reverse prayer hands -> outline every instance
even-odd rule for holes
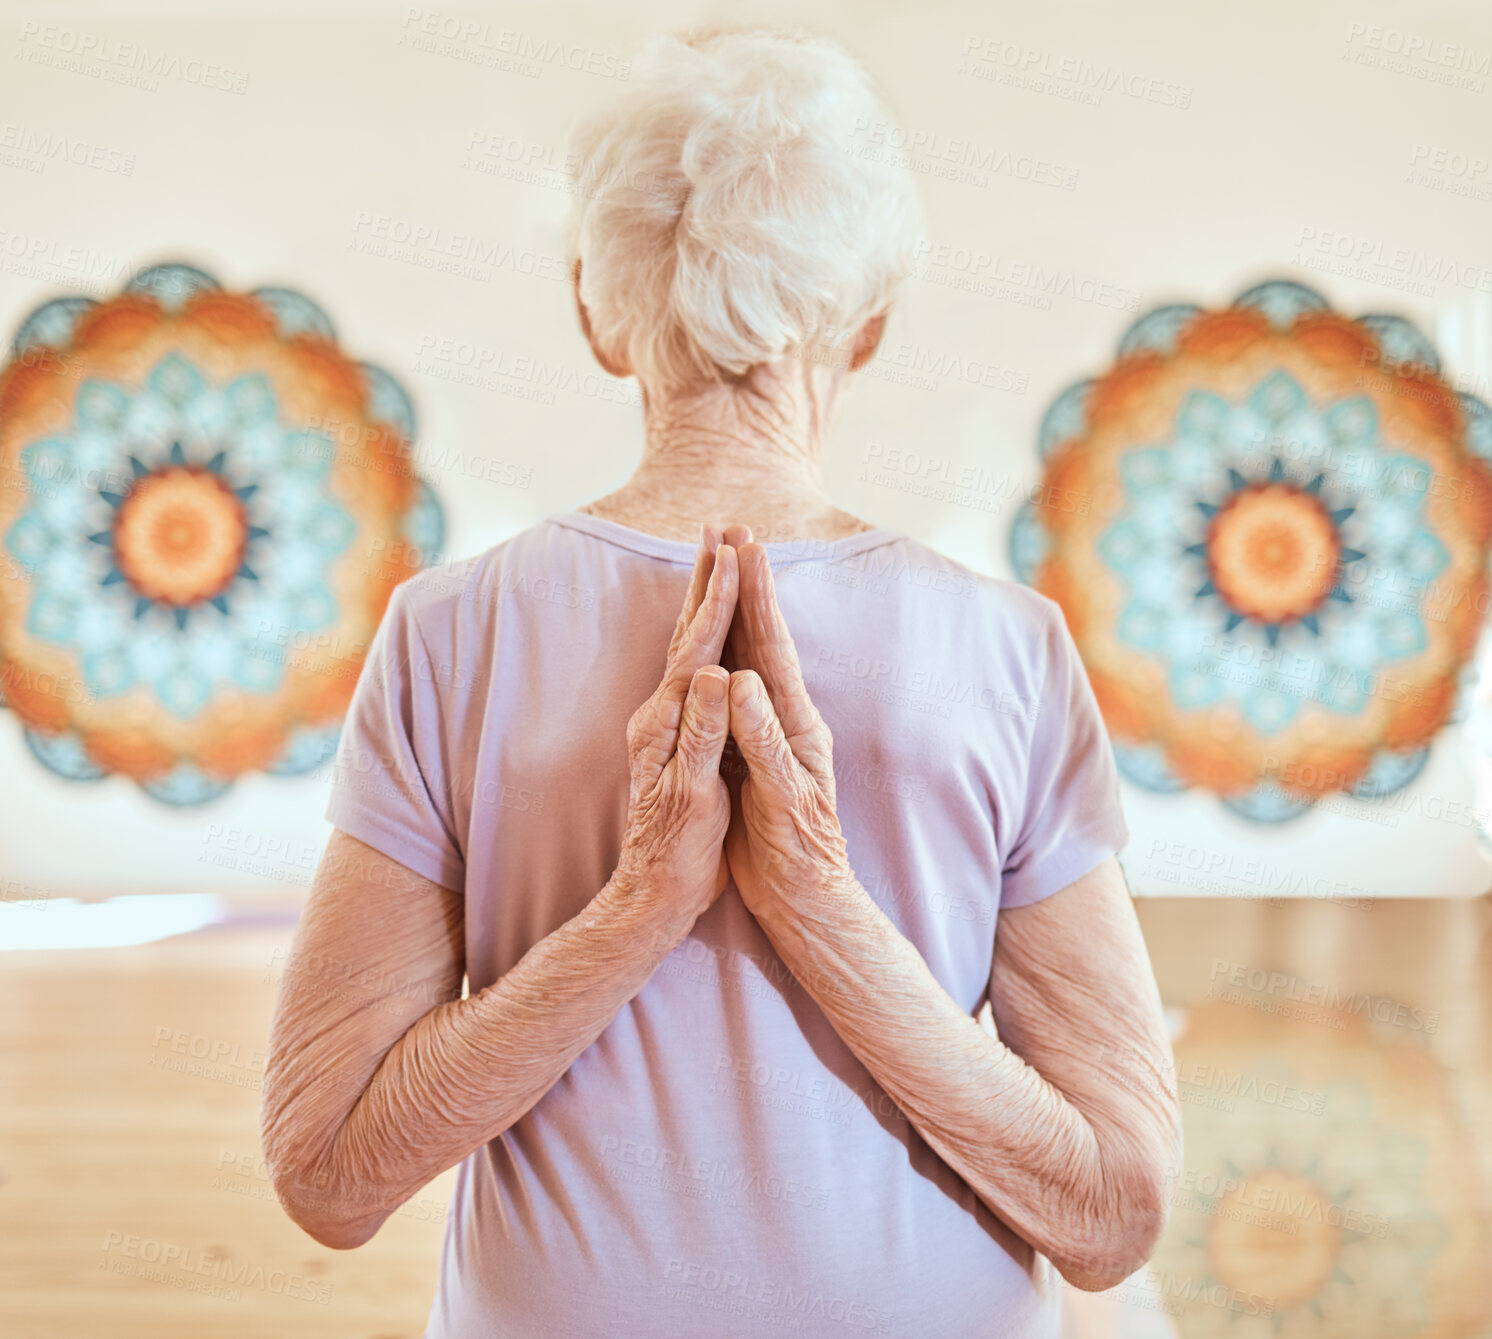
[[[831,733],[807,692],[796,649],[777,601],[767,553],[761,544],[746,542],[737,550],[739,569],[737,608],[727,642],[735,667],[731,672],[729,698],[730,733],[746,766],[746,775],[728,774],[733,810],[724,843],[730,869],[745,904],[760,918],[786,911],[800,916],[828,904],[856,882],[837,815]]]

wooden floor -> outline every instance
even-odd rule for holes
[[[434,1184],[362,1249],[348,1253],[324,1250],[289,1221],[275,1200],[259,1150],[257,1113],[268,1019],[290,927],[276,929],[208,931],[129,949],[0,954],[0,1334],[18,1339],[340,1339],[400,1339],[421,1334],[433,1288],[451,1173]]]
[[[1187,1161],[1145,1309],[1169,1315],[1185,1336],[1485,1339],[1492,1331],[1492,903],[1382,903],[1354,910],[1324,903],[1143,902],[1140,911],[1167,1002],[1185,1011],[1178,1053],[1187,1132]],[[204,931],[140,948],[0,954],[0,1326],[5,1339],[299,1339],[392,1339],[420,1335],[432,1293],[451,1173],[430,1187],[365,1247],[347,1254],[320,1249],[277,1208],[257,1146],[257,1107],[267,1023],[289,923]]]

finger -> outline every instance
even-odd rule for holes
[[[714,565],[716,550],[722,538],[720,528],[710,521],[701,524],[700,541],[691,578],[669,648],[669,656],[673,655],[685,635],[703,600]]]
[[[702,781],[717,777],[721,755],[729,729],[728,673],[717,665],[707,665],[698,669],[691,679],[683,709],[676,756],[679,762],[695,779]]]
[[[715,551],[714,565],[701,603],[692,621],[671,657],[660,689],[663,700],[681,706],[695,672],[706,665],[717,665],[735,612],[738,589],[737,550],[721,543]]]
[[[739,637],[737,621],[733,619],[720,663],[730,671],[739,667],[740,663],[738,648]],[[733,523],[726,526],[723,541],[739,551],[742,546],[752,542],[752,532],[750,526],[740,523]]]
[[[780,790],[784,779],[792,774],[796,761],[760,677],[750,669],[735,672],[730,677],[730,732],[747,764],[752,781]]]
[[[761,544],[750,544],[739,550],[740,586],[737,622],[740,638],[737,648],[745,666],[758,671],[786,736],[793,743],[806,740],[819,724],[819,716],[808,694],[793,640],[776,600],[775,587],[766,550]]]
[[[699,609],[675,652],[671,652],[662,680],[629,724],[645,775],[655,781],[676,751],[686,699],[694,673],[705,665],[719,664],[720,650],[734,614],[738,581],[735,549],[722,545],[716,549],[715,564]]]
[[[686,627],[691,622],[703,599],[713,567],[715,551],[722,540],[722,530],[715,522],[702,522],[695,565],[681,615],[681,620]]]

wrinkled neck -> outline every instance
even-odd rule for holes
[[[758,541],[842,537],[871,527],[834,506],[823,485],[822,466],[829,425],[843,382],[843,373],[791,359],[753,369],[739,381],[674,392],[642,386],[645,436],[642,459],[626,485],[582,510],[664,538],[695,540],[701,521],[748,523]]]

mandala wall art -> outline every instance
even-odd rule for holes
[[[1061,604],[1103,712],[1123,775],[1146,791],[1210,791],[1233,813],[1262,824],[1295,819],[1329,796],[1376,801],[1400,791],[1421,772],[1437,734],[1461,715],[1474,687],[1474,654],[1489,602],[1487,567],[1492,521],[1492,408],[1446,382],[1435,348],[1411,323],[1391,315],[1339,315],[1318,293],[1293,282],[1269,282],[1250,289],[1223,310],[1175,304],[1144,315],[1124,336],[1111,369],[1058,395],[1040,426],[1043,481],[1010,530],[1011,557],[1018,576]]]
[[[444,521],[438,498],[412,467],[416,420],[409,398],[388,373],[344,354],[328,317],[309,299],[284,287],[234,293],[189,265],[162,265],[143,271],[113,298],[64,297],[44,303],[22,323],[0,377],[0,545],[0,690],[33,755],[54,773],[78,781],[125,775],[156,800],[179,805],[212,800],[245,773],[304,774],[331,755],[366,650],[394,587],[442,548]]]
[[[1167,1306],[1188,1339],[1327,1339],[1342,1335],[1442,1339],[1484,1334],[1488,1318],[1477,1130],[1462,1114],[1470,1098],[1459,1075],[1419,1036],[1374,1019],[1359,997],[1343,992],[1337,1004],[1278,1010],[1279,996],[1230,990],[1194,1009],[1175,1053],[1186,1160],[1172,1198],[1172,1213],[1152,1266],[1164,1281]]]

